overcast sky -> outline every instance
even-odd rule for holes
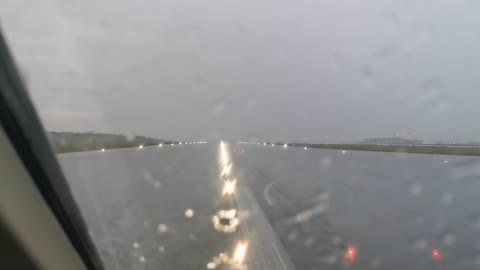
[[[310,139],[378,136],[402,133],[430,140],[480,140],[480,1],[315,0],[156,0],[52,1],[0,0],[0,18],[2,27],[29,87],[33,99],[47,129],[59,131],[102,131],[139,134],[163,138],[183,139],[208,138]]]

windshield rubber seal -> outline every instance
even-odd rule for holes
[[[38,189],[66,234],[71,243],[88,269],[101,270],[105,269],[99,255],[98,251],[88,233],[87,226],[73,197],[68,184],[64,176],[44,130],[30,99],[12,58],[4,37],[0,30],[0,124],[4,129],[15,150]]]

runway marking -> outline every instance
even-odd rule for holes
[[[283,267],[283,269],[288,269],[287,265],[286,264],[283,259],[283,257],[280,253],[280,251],[279,251],[277,246],[275,245],[277,244],[272,244],[273,247],[275,252],[281,263]]]
[[[264,194],[264,198],[268,205],[270,206],[274,206],[274,204],[270,197],[269,196],[269,192],[270,188],[281,181],[283,179],[279,179],[275,181],[266,186],[263,193]]]
[[[241,227],[245,239],[249,241],[251,249],[249,261],[249,265],[254,269],[265,270],[269,269],[284,270],[294,270],[295,268],[288,255],[283,249],[283,247],[269,221],[261,209],[255,197],[248,187],[240,187],[235,195],[238,202],[239,211],[245,211],[249,213],[248,217],[243,220]]]

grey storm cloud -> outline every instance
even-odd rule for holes
[[[417,1],[373,0],[358,1],[286,0],[246,0],[242,1],[222,0],[200,1],[189,0],[131,1],[122,0],[88,1],[32,1],[2,0],[0,12],[1,25],[47,129],[61,131],[89,131],[132,132],[156,137],[185,139],[202,138],[259,138],[297,140],[377,136],[401,133],[431,140],[480,140],[480,127],[477,123],[480,78],[476,71],[479,66],[480,19],[478,12],[480,5],[477,1]]]

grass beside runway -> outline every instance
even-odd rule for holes
[[[321,144],[299,143],[292,143],[287,146],[326,149],[348,150],[355,151],[366,151],[385,152],[406,153],[425,154],[448,155],[480,156],[480,147],[454,146],[441,146],[419,145],[387,145],[365,144]],[[284,145],[282,144],[278,143],[278,145]]]
[[[103,149],[107,150],[110,149],[134,148],[138,148],[141,145],[145,147],[150,146],[154,146],[160,144],[157,142],[126,142],[124,143],[103,143],[81,144],[54,144],[53,146],[55,153],[69,153],[73,152],[92,151],[99,151]],[[172,144],[172,142],[163,142],[163,145],[167,145]]]

